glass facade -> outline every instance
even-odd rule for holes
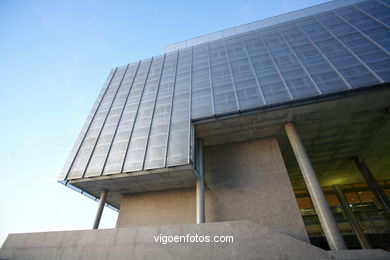
[[[340,185],[340,186],[360,227],[373,247],[374,248],[380,248],[386,250],[390,250],[390,220],[384,211],[380,203],[366,183],[354,183],[356,184]],[[317,215],[315,211],[309,194],[306,189],[295,190],[296,198],[310,239],[312,244],[316,245],[323,248],[328,249],[326,240]],[[338,226],[346,242],[349,249],[360,249],[361,247],[350,224],[345,215],[333,188],[331,187],[325,187],[323,188],[328,204],[332,211]],[[383,180],[378,182],[381,187],[387,196],[390,197],[390,180]]]
[[[356,1],[352,4],[329,10],[321,5],[308,10],[304,17],[300,11],[276,18],[280,21],[258,29],[231,32],[227,29],[219,39],[201,43],[194,41],[190,48],[181,48],[163,55],[118,68],[111,72],[89,116],[61,174],[60,180],[72,179],[184,165],[192,162],[191,121],[211,117],[311,98],[337,92],[389,82],[390,76],[390,20],[389,1]]]

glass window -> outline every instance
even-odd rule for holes
[[[142,170],[144,162],[144,160],[150,127],[155,105],[158,91],[159,87],[159,81],[156,75],[160,75],[163,67],[163,63],[164,59],[161,57],[157,57],[159,58],[154,59],[151,65],[140,104],[134,125],[133,131],[130,140],[128,150],[123,169],[124,172],[129,172],[133,171]]]

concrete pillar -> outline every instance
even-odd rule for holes
[[[347,249],[345,242],[337,226],[336,222],[330,209],[313,168],[302,142],[295,128],[295,125],[291,122],[287,122],[284,126],[288,138],[293,150],[303,176],[310,195],[312,200],[322,228],[331,250],[343,250]]]
[[[339,185],[335,184],[337,185],[333,185],[333,187],[339,200],[345,214],[345,215],[358,239],[363,249],[370,249],[372,248],[366,236],[363,232],[358,223],[352,211],[346,198]]]
[[[101,218],[105,203],[106,203],[107,193],[108,193],[107,190],[103,190],[101,193],[100,199],[99,201],[98,210],[94,221],[93,228],[94,229],[98,229],[98,227],[100,223]]]
[[[352,158],[356,165],[359,170],[366,181],[368,185],[372,190],[374,194],[378,200],[382,205],[385,212],[386,213],[390,216],[390,202],[386,195],[381,188],[373,175],[364,161],[362,157],[358,156],[355,156]]]
[[[198,146],[198,171],[199,175],[196,181],[196,224],[205,223],[205,193],[204,172],[203,151],[203,139],[199,139]]]

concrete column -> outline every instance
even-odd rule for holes
[[[385,212],[386,213],[390,216],[390,202],[386,195],[381,188],[373,175],[361,156],[355,156],[352,158],[362,175],[378,200],[382,205]]]
[[[366,236],[363,232],[358,223],[352,211],[346,198],[339,185],[335,184],[337,185],[333,185],[333,187],[339,200],[345,214],[345,215],[358,239],[363,249],[370,249],[372,248]]]
[[[313,168],[302,142],[295,128],[295,125],[291,122],[287,122],[284,126],[288,138],[293,150],[303,176],[310,195],[312,200],[322,228],[331,250],[343,250],[347,249],[345,242],[337,226],[336,222],[330,209]]]
[[[196,218],[197,224],[204,223],[205,223],[205,193],[204,172],[203,151],[203,139],[199,139],[198,146],[198,166],[199,176],[196,181]]]
[[[94,229],[98,229],[98,227],[100,223],[101,218],[105,203],[106,203],[107,193],[108,193],[107,190],[103,190],[101,193],[100,199],[99,201],[98,210],[94,221],[93,228]]]

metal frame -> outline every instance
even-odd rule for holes
[[[383,191],[375,178],[365,162],[361,156],[353,156],[352,159],[363,177],[373,192],[378,201],[382,204],[384,212],[390,217],[390,201],[389,199]]]
[[[323,53],[316,44],[306,33],[298,24],[294,23],[294,24],[305,37],[314,47],[320,54],[324,59],[331,67],[340,78],[347,87],[348,89],[352,89],[351,85],[349,83],[344,77],[338,70],[334,65]]]
[[[252,115],[261,112],[272,111],[289,108],[309,104],[331,100],[333,100],[341,97],[352,96],[360,93],[364,93],[371,90],[376,89],[386,88],[390,86],[390,83],[382,83],[376,85],[351,89],[332,92],[318,96],[311,96],[304,98],[296,100],[290,101],[290,100],[259,107],[252,108],[244,111],[238,112],[235,111],[230,113],[217,116],[211,116],[203,118],[196,119],[192,119],[192,121],[195,125],[222,119],[227,119],[236,117],[241,116]]]
[[[76,159],[81,147],[84,142],[86,136],[89,131],[91,125],[96,115],[97,111],[98,111],[103,100],[108,90],[115,75],[117,71],[118,67],[116,67],[107,86],[104,91],[104,92],[101,97],[101,98],[98,102],[98,106],[97,104],[96,109],[93,113],[91,110],[90,114],[94,113],[93,114],[93,115],[83,136],[79,146],[74,156],[65,176],[64,175],[64,180],[67,180],[70,172]]]
[[[228,51],[227,49],[225,40],[222,40],[223,44],[226,55],[227,62],[230,73],[230,77],[232,82],[232,85],[236,102],[236,105],[239,112],[241,110],[236,87],[235,84],[235,82],[233,72],[231,67],[231,63]],[[211,71],[211,68],[210,69]]]
[[[188,117],[189,125],[188,151],[188,160],[186,161],[190,162],[192,158],[191,157],[191,147],[193,147],[192,134],[192,130],[193,126],[191,122],[192,114],[192,88],[193,90],[192,84],[192,80],[193,62],[193,47],[191,47],[190,62],[190,81],[189,100],[189,119]],[[193,155],[192,153],[193,157],[195,157],[194,153]],[[194,158],[193,161],[195,161]]]
[[[274,66],[277,72],[277,73],[281,79],[282,82],[287,91],[288,94],[290,98],[290,100],[292,100],[294,99],[286,83],[284,78],[281,73],[274,59],[274,58],[270,52],[270,51],[268,47],[264,41],[261,37],[259,37],[263,44],[266,50],[268,55],[269,55]]]
[[[371,249],[372,247],[369,242],[366,236],[360,227],[357,220],[354,215],[344,194],[341,188],[338,184],[334,185],[333,186],[333,190],[334,188],[337,197],[343,209],[344,213],[360,243],[363,249]]]
[[[337,37],[333,32],[328,29],[326,25],[325,25],[321,22],[314,16],[310,16],[315,19],[314,20],[326,30],[332,37],[348,51],[358,62],[370,72],[380,83],[384,83],[383,79],[376,74],[368,65],[364,62],[347,46],[340,40]]]
[[[282,23],[278,21],[279,16],[285,18],[287,14],[290,16],[289,19],[284,19],[283,23],[306,17],[308,13],[319,13],[327,11],[331,9],[341,8],[347,6],[365,1],[367,0],[349,0],[347,1],[331,1],[302,9],[300,10],[260,20],[222,30],[216,32],[203,35],[186,40],[167,45],[163,48],[166,53],[180,49],[196,46],[205,43],[204,39],[208,36],[213,37],[215,41],[224,38],[223,32],[235,30],[235,33],[231,35],[232,36],[247,32],[277,25]],[[195,42],[194,39],[201,39],[200,43],[190,43]]]
[[[135,116],[133,121],[129,138],[126,145],[125,154],[122,164],[120,172],[122,173],[124,169],[124,167],[127,157],[128,151],[130,144],[131,139],[133,134],[135,124],[138,117],[138,114],[140,106],[142,101],[145,88],[149,75],[152,64],[154,59],[153,60],[153,56],[150,61],[149,67],[148,70],[143,86],[142,93],[141,93],[137,108]]]
[[[142,61],[139,61],[134,75],[131,83],[121,112],[113,136],[106,156],[104,162],[100,175],[100,176],[103,175],[106,165],[107,161],[111,151],[111,149],[115,140],[116,135],[122,119],[123,114],[127,104],[133,85],[139,69],[141,62]]]
[[[257,85],[259,92],[260,96],[259,94],[261,100],[264,105],[268,104],[267,103],[264,96],[263,92],[261,88],[260,82],[256,74],[256,72],[253,65],[251,58],[247,49],[245,41],[242,38],[240,34],[239,37],[243,45],[244,49],[244,51],[249,62],[251,69],[253,75]]]
[[[165,64],[166,54],[164,54],[162,63],[160,75],[156,92],[154,101],[152,113],[150,118],[150,122],[149,124],[147,138],[144,151],[143,158],[142,166],[140,170],[144,170],[144,168],[148,147],[150,136],[152,125],[154,117],[155,109],[160,90],[161,79],[164,72],[164,68]]]
[[[96,151],[96,146],[99,142],[108,118],[118,94],[122,86],[124,78],[128,72],[129,64],[128,64],[116,90],[112,82],[116,75],[118,77],[118,68],[115,69],[97,105],[96,109],[92,112],[92,119],[88,122],[88,126],[67,171],[65,181],[70,174],[82,146],[98,111],[107,94],[107,91],[115,91],[112,101],[105,116],[102,124],[90,153],[86,153],[86,165],[80,178],[85,178]],[[321,22],[314,16],[306,16],[310,17],[330,35],[332,39],[342,46],[366,69],[378,80],[383,84],[383,79],[378,75],[345,44],[339,39],[334,34],[326,24]],[[140,108],[144,97],[144,92],[154,60],[151,58],[149,66],[141,94],[137,105],[134,119],[132,123],[121,168],[121,172],[123,172],[126,161],[131,140],[138,117]],[[106,154],[100,175],[103,175],[106,168],[106,164],[114,143],[121,120],[139,69],[141,65],[141,60],[138,65],[125,100],[125,104],[120,113],[119,118]],[[178,69],[178,63],[180,52],[177,50],[176,65],[171,101],[171,107],[168,126],[165,150],[164,167],[167,167],[172,118],[173,113],[176,87],[176,80]],[[161,80],[164,68],[166,54],[164,54],[161,70],[160,78],[158,84],[149,126],[141,169],[145,169],[145,160],[148,149],[148,145],[150,141],[151,127],[153,123],[157,100],[160,90]],[[188,162],[191,162],[192,124],[191,120],[192,114],[193,76],[193,48],[191,47],[190,81],[189,116],[189,143]],[[285,36],[277,27],[276,29],[282,40],[295,58],[320,95],[321,91]],[[283,85],[286,89],[289,96],[290,100],[294,99],[283,75],[271,51],[270,47],[265,40],[260,37],[266,51]],[[241,113],[241,108],[234,76],[232,69],[232,62],[228,50],[226,41],[222,39],[223,46],[225,51],[237,107],[236,113]],[[351,88],[350,85],[333,64],[307,35],[300,26],[292,22],[291,24],[295,25],[307,39],[312,46],[319,52],[322,57],[337,74],[347,87]],[[253,65],[252,59],[249,55],[246,45],[240,33],[237,39],[241,40],[244,50],[243,59],[245,55],[248,60],[262,100],[265,106],[267,104],[260,84],[260,80],[257,75]],[[210,46],[206,44],[209,76],[212,112],[213,117],[222,116],[216,114],[216,108],[210,56]],[[365,38],[387,54],[390,52],[387,51],[363,32],[334,11],[332,13],[354,29]],[[354,5],[349,5],[369,18],[370,20],[371,16]],[[247,108],[243,112],[252,111],[252,108]],[[259,34],[259,31],[253,31]]]
[[[174,101],[176,85],[177,75],[178,66],[179,58],[179,51],[177,51],[176,64],[175,72],[174,77],[174,81],[173,85],[171,103],[170,114],[168,122],[169,122],[168,124],[167,137],[165,147],[166,147],[165,151],[164,166],[166,169],[167,165],[167,161],[169,145],[170,135],[172,119],[172,115],[174,106]]]
[[[375,41],[368,35],[362,31],[358,28],[343,17],[338,14],[334,11],[333,10],[333,14],[339,18],[354,29],[363,37],[371,43],[375,45],[375,46],[381,50],[386,54],[390,56],[390,52],[389,52],[379,44]],[[390,28],[389,26],[388,29]]]
[[[365,11],[359,7],[355,5],[350,5],[354,8],[370,18],[380,24],[388,29],[390,29],[390,26],[389,26],[373,16]],[[388,8],[390,7],[386,5],[383,6],[386,6]],[[383,2],[379,3],[379,4],[383,4],[381,3]]]
[[[207,45],[207,49],[208,65],[209,74],[210,88],[211,97],[212,107],[212,114],[215,115],[215,109],[214,94],[212,78],[211,70],[210,53],[209,49],[209,45]]]
[[[375,2],[376,2],[383,5],[388,8],[390,8],[390,6],[389,5],[385,3],[380,0],[375,0]]]
[[[90,155],[82,175],[81,178],[84,178],[85,175],[89,166],[89,164],[94,153],[98,142],[100,138],[102,132],[106,123],[108,117],[111,111],[111,109],[119,91],[122,86],[122,83],[125,76],[128,70],[129,66],[129,64],[127,64],[126,68],[122,77],[119,83],[113,98],[106,115],[101,128],[96,139]]]
[[[304,66],[299,58],[296,54],[287,40],[284,35],[280,32],[279,28],[276,29],[279,34],[288,47],[288,48],[293,55],[296,59],[307,76],[317,91],[320,96],[322,93],[321,91],[314,80],[312,78],[310,74],[307,70],[305,66]]]

